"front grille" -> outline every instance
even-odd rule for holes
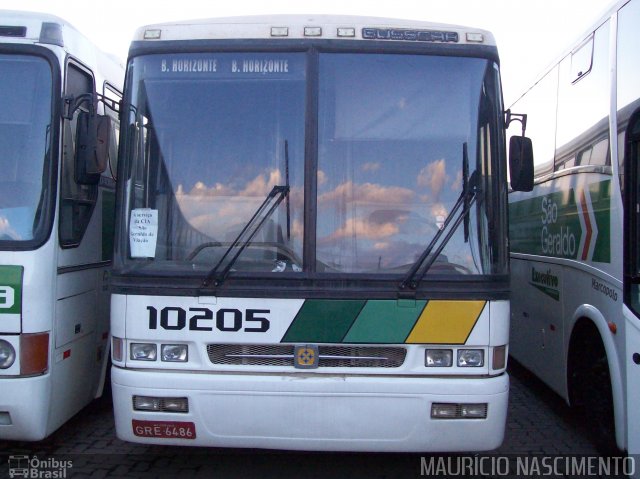
[[[364,368],[396,368],[403,365],[406,355],[406,349],[402,347],[391,347],[340,345],[318,345],[319,360],[318,368],[351,368],[355,367]],[[294,345],[270,344],[208,344],[207,352],[212,365],[272,366],[294,367]]]
[[[271,345],[249,344],[208,344],[207,351],[211,362],[216,365],[240,365],[263,366],[293,366],[294,350],[294,345]]]

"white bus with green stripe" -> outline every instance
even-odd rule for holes
[[[117,114],[112,108],[121,95],[124,72],[120,62],[101,52],[63,19],[46,14],[0,10],[0,440],[40,440],[53,432],[94,398],[101,395],[109,361],[109,300],[105,275],[111,262],[113,243]]]
[[[535,185],[531,193],[513,192],[509,198],[512,292],[511,354],[571,404],[582,406],[593,428],[594,438],[604,449],[618,448],[640,455],[640,314],[639,211],[638,141],[640,102],[640,71],[637,66],[637,47],[640,41],[640,0],[616,2],[558,61],[554,63],[513,106],[528,115],[527,132],[533,143],[535,156]]]
[[[491,33],[463,27],[365,17],[278,16],[219,19],[154,25],[139,29],[129,51],[120,145],[116,255],[112,279],[113,391],[116,431],[121,440],[156,444],[345,451],[455,451],[495,449],[503,441],[509,384],[506,368],[509,314],[505,129],[497,50]]]

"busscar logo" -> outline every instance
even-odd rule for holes
[[[319,360],[318,345],[296,345],[295,348],[295,359],[294,364],[295,368],[302,369],[314,369],[318,368]]]

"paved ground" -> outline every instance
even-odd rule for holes
[[[27,455],[31,460],[48,461],[40,469],[41,475],[28,477],[51,477],[51,471],[66,474],[52,477],[127,478],[139,478],[168,477],[178,479],[193,477],[212,478],[279,478],[300,477],[305,479],[348,478],[396,478],[419,477],[433,456],[410,454],[343,454],[194,448],[149,446],[126,443],[115,438],[110,399],[104,398],[90,405],[48,439],[38,443],[0,442],[0,479],[9,477],[8,456]],[[510,406],[505,442],[495,453],[508,457],[513,464],[517,457],[536,457],[534,455],[599,455],[584,426],[585,421],[570,410],[563,401],[518,365],[512,363]],[[495,476],[501,477],[503,462],[483,462],[481,472],[496,470]],[[454,466],[448,473],[454,476],[459,465],[467,467],[465,476],[469,477],[469,462],[461,464],[458,456],[444,456]],[[71,468],[65,467],[65,460],[71,460]],[[472,461],[472,455],[463,460]]]

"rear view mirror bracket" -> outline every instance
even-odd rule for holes
[[[534,167],[532,141],[525,136],[527,121],[527,114],[515,114],[509,109],[505,111],[505,130],[514,121],[519,121],[522,126],[522,132],[520,136],[511,136],[509,144],[509,167],[511,188],[515,191],[531,191],[533,187]]]
[[[101,102],[115,112],[119,113],[120,109],[120,102],[101,94],[95,93],[85,93],[77,96],[69,95],[62,98],[62,117],[68,120],[72,120],[75,113],[83,103],[87,103],[87,109],[91,115],[97,115],[97,102]]]
[[[527,114],[522,114],[512,113],[510,109],[505,110],[505,129],[509,128],[510,124],[514,121],[520,121],[522,126],[522,137],[525,136],[527,120]]]

